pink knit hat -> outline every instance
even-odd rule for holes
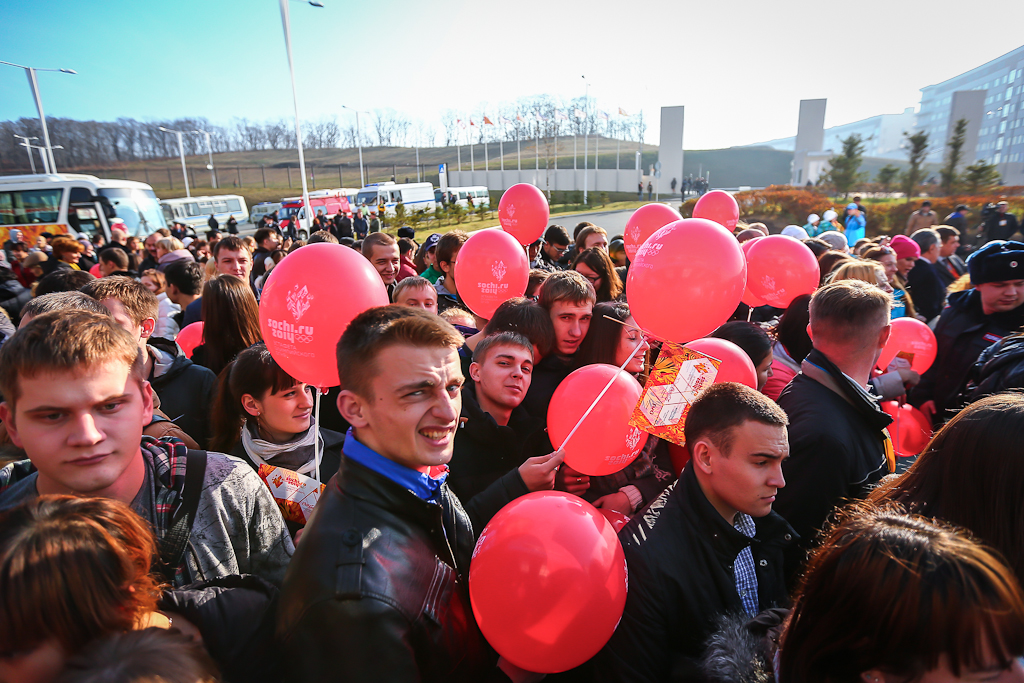
[[[918,260],[921,256],[921,250],[917,243],[911,239],[903,235],[898,235],[890,241],[890,246],[895,252],[898,259],[913,258]]]

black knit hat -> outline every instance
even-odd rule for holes
[[[971,283],[975,285],[992,282],[999,282],[1013,280],[1024,280],[1024,242],[996,240],[990,242],[970,256],[967,261],[970,275]]]

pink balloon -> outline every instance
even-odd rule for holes
[[[937,354],[937,341],[933,331],[925,324],[913,318],[904,317],[892,321],[891,333],[877,364],[878,368],[884,371],[899,352],[912,354],[911,369],[922,375],[933,363]]]
[[[731,232],[735,229],[739,216],[739,208],[737,202],[731,194],[720,190],[712,190],[699,198],[694,207],[693,218],[703,218],[715,221]]]
[[[918,409],[909,404],[900,405],[895,401],[881,402],[880,407],[895,420],[888,428],[894,447],[897,457],[907,457],[919,454],[924,450],[932,436],[932,425],[929,419]]]
[[[766,305],[766,302],[752,294],[749,287],[749,274],[748,281],[742,299],[743,303],[752,308]],[[741,249],[745,258],[753,244],[762,238],[758,237],[746,241],[741,244]],[[748,274],[749,272],[749,261],[748,263]]]
[[[617,511],[610,508],[599,508],[598,510],[610,523],[616,533],[629,522],[629,517]]]
[[[541,237],[546,229],[549,216],[549,206],[544,194],[534,185],[526,183],[519,183],[508,188],[503,194],[499,203],[499,220],[502,229],[513,236],[521,245],[531,244]]]
[[[460,297],[476,315],[488,320],[500,304],[511,298],[521,296],[525,293],[529,277],[529,261],[523,248],[512,235],[497,229],[486,229],[472,233],[458,253],[454,275]]]
[[[758,239],[747,254],[748,266],[747,284],[751,293],[774,307],[785,308],[798,296],[813,293],[818,287],[820,275],[817,261],[810,249],[795,238],[783,235],[772,235]]]
[[[624,243],[626,252],[630,261],[634,260],[636,252],[647,238],[661,228],[668,224],[683,219],[677,210],[667,205],[659,203],[651,203],[640,207],[634,212],[627,223],[624,233]]]
[[[290,375],[300,381],[322,388],[340,385],[336,357],[336,345],[351,320],[368,308],[390,304],[388,295],[380,276],[365,257],[350,248],[330,243],[318,243],[305,246],[287,256],[273,269],[263,290],[259,308],[261,334],[274,359]]]
[[[100,264],[96,263],[90,268],[88,272],[92,275],[97,278],[103,277],[100,268]]]
[[[548,430],[552,444],[559,447],[614,374],[615,381],[570,440],[562,446],[565,451],[565,463],[574,469],[588,475],[606,475],[620,471],[636,458],[646,442],[645,433],[628,423],[642,392],[642,387],[631,375],[607,364],[592,364],[577,369],[561,382],[552,396],[547,415]]]
[[[176,338],[176,342],[181,348],[187,358],[191,358],[196,347],[203,343],[203,321],[198,321],[190,324],[181,329]]]
[[[609,640],[622,616],[627,590],[625,555],[611,524],[597,510],[577,496],[559,491],[540,491],[521,496],[501,509],[483,529],[475,548],[469,574],[469,591],[473,612],[483,635],[498,653],[517,667],[536,673],[555,673],[570,670],[592,658]]]
[[[744,384],[757,390],[757,375],[755,366],[747,354],[739,346],[727,340],[714,338],[703,338],[689,342],[685,346],[722,362],[714,383],[731,382],[736,382]]]
[[[648,238],[637,252],[629,271],[627,287],[631,312],[640,327],[665,340],[682,343],[705,336],[729,319],[739,304],[744,291],[747,275],[746,261],[735,237],[719,224],[705,219],[684,219],[665,226]]]

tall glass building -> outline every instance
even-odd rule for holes
[[[1006,185],[1024,185],[1024,93],[1024,45],[994,60],[940,83],[923,88],[915,128],[928,132],[930,144],[928,162],[941,163],[945,153],[945,146],[958,118],[969,119],[965,161],[965,166],[983,158],[997,166]]]

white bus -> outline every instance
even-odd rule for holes
[[[261,202],[250,208],[249,223],[257,224],[263,217],[267,216],[276,211],[280,211],[282,207],[282,202]]]
[[[435,191],[435,200],[439,203],[443,201],[447,203],[449,193],[453,196],[456,203],[468,208],[469,200],[472,199],[474,209],[482,205],[489,206],[490,202],[489,191],[486,186],[467,186],[465,187],[449,187],[447,192],[443,192],[439,189]]]
[[[356,205],[353,209],[362,209],[364,216],[377,211],[381,203],[386,204],[386,215],[395,216],[395,207],[400,201],[404,206],[407,214],[420,210],[433,212],[435,207],[435,197],[433,187],[430,183],[419,183],[397,184],[392,181],[383,183],[369,184],[360,190],[356,198]]]
[[[143,183],[117,179],[101,179],[91,175],[75,174],[37,174],[13,176],[0,176],[0,240],[8,240],[11,228],[21,231],[23,240],[31,246],[41,233],[68,234],[75,236],[101,234],[109,240],[111,219],[120,218],[128,235],[143,238],[161,228],[167,227],[158,199],[150,186]]]
[[[244,199],[241,195],[216,195],[184,198],[164,199],[160,202],[166,221],[170,223],[177,221],[193,228],[205,228],[212,213],[222,227],[232,215],[238,223],[246,222],[250,216]]]

